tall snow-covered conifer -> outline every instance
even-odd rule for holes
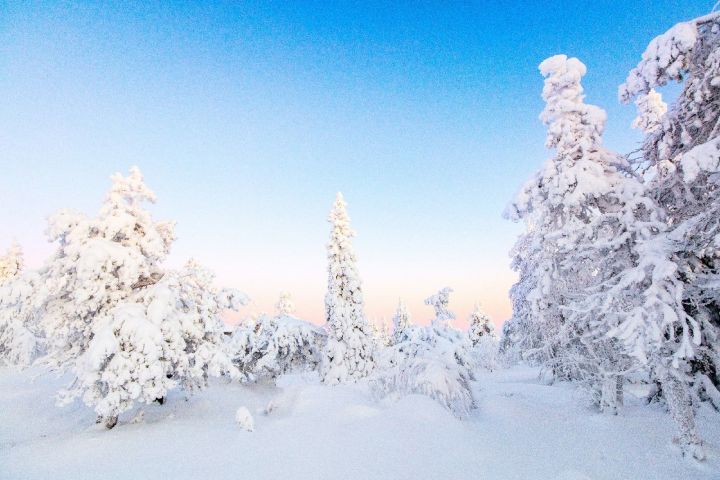
[[[328,288],[325,301],[328,340],[320,370],[323,381],[330,384],[335,384],[355,381],[367,376],[374,367],[374,348],[372,331],[365,316],[361,284],[356,265],[356,259],[352,245],[352,238],[355,234],[350,227],[350,221],[342,194],[338,193],[328,220],[331,224],[330,240],[327,247],[328,257]]]

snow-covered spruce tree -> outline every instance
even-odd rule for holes
[[[437,314],[431,326],[422,327],[409,324],[404,327],[402,337],[392,345],[380,351],[378,355],[378,366],[371,383],[377,396],[417,394],[422,394],[434,399],[458,417],[465,417],[476,405],[470,383],[473,379],[473,361],[470,351],[470,344],[465,335],[448,325],[455,316],[447,309],[450,290],[446,288],[431,297],[430,305],[434,306]]]
[[[644,194],[642,185],[631,175],[626,160],[601,146],[606,113],[598,107],[584,103],[580,80],[586,68],[579,60],[559,55],[545,60],[539,67],[546,79],[542,94],[547,104],[540,118],[548,127],[547,148],[555,148],[556,154],[524,187],[506,213],[512,219],[525,221],[527,230],[512,252],[516,255],[513,265],[521,277],[512,290],[515,334],[527,349],[524,355],[547,368],[554,377],[578,381],[592,393],[592,398],[603,410],[614,412],[622,396],[622,376],[633,364],[618,340],[606,336],[625,312],[607,310],[604,305],[614,294],[627,308],[629,291],[619,295],[606,283],[646,259],[635,246],[638,241],[649,241],[663,228],[656,207]]]
[[[720,366],[720,287],[720,197],[718,193],[718,177],[720,169],[720,14],[716,12],[675,26],[650,42],[639,64],[630,72],[626,81],[618,90],[621,101],[628,102],[635,98],[639,107],[644,106],[653,95],[653,89],[673,81],[682,83],[682,91],[672,107],[648,133],[643,148],[642,166],[647,168],[647,189],[667,214],[666,222],[678,266],[677,275],[683,284],[682,300],[685,311],[652,319],[649,326],[643,322],[628,324],[624,334],[639,343],[637,349],[650,359],[663,385],[663,391],[671,411],[680,426],[680,441],[697,454],[699,441],[692,420],[692,408],[688,388],[693,388],[700,399],[707,399],[720,409],[720,378],[718,374]],[[644,108],[639,108],[639,117],[647,116]]]
[[[39,274],[35,272],[23,272],[23,259],[22,250],[14,241],[5,256],[0,257],[0,365],[5,364],[18,367],[25,367],[38,357],[42,350],[38,325],[37,307],[41,302],[42,294]]]
[[[353,232],[350,226],[350,221],[342,194],[338,193],[328,221],[332,224],[330,239],[327,249],[328,253],[328,289],[325,300],[328,339],[320,369],[322,381],[331,384],[350,382],[366,377],[374,367],[374,352],[375,348],[371,328],[365,317],[361,283],[356,266],[356,259],[352,245]]]
[[[49,294],[45,302],[42,321],[48,340],[48,354],[45,359],[51,366],[63,369],[73,367],[76,359],[87,350],[96,320],[133,295],[136,289],[155,282],[163,276],[159,266],[168,253],[173,237],[173,222],[155,222],[148,211],[143,208],[143,202],[155,202],[155,195],[145,184],[141,173],[137,167],[133,167],[128,178],[116,173],[112,178],[112,184],[97,219],[64,209],[50,217],[47,231],[49,240],[58,242],[58,249],[47,262],[43,272],[44,281]]]
[[[393,331],[391,341],[394,345],[400,342],[405,338],[405,329],[411,326],[411,316],[406,305],[402,299],[399,299],[397,309],[393,317]]]

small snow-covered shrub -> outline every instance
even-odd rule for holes
[[[407,326],[401,341],[392,346],[382,350],[379,356],[378,368],[371,383],[375,394],[379,396],[398,394],[422,394],[434,399],[459,418],[466,417],[475,406],[475,400],[469,383],[473,380],[472,361],[468,343],[464,335],[454,329],[437,325],[429,327]]]
[[[260,378],[275,378],[280,375],[294,370],[309,369],[313,370],[318,368],[327,335],[324,330],[308,322],[289,315],[285,315],[272,318],[264,316],[259,318],[254,328],[242,327],[237,328],[230,342],[230,348],[234,353],[233,362],[245,373]]]
[[[235,420],[238,425],[245,430],[249,432],[254,432],[254,420],[251,414],[247,408],[243,406],[238,408],[235,415]]]
[[[38,306],[41,302],[42,293],[40,287],[40,276],[35,272],[28,272],[13,278],[13,279],[0,286],[0,365],[4,364],[22,368],[30,365],[43,351],[41,334],[39,325]]]
[[[497,338],[493,336],[484,336],[477,341],[472,347],[472,354],[476,367],[491,371],[498,368],[498,352],[499,344]]]

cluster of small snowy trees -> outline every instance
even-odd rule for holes
[[[414,393],[426,395],[434,399],[458,417],[465,417],[476,404],[470,383],[474,378],[475,366],[471,352],[471,343],[467,336],[452,327],[450,323],[456,316],[448,309],[450,288],[444,288],[424,302],[433,307],[436,312],[430,326],[419,326],[411,324],[405,304],[400,301],[395,317],[395,327],[391,344],[379,353],[377,373],[372,380],[374,391],[380,396],[394,396]]]
[[[633,125],[647,133],[640,158],[623,157],[601,146],[606,113],[596,106],[585,104],[581,82],[586,67],[577,59],[558,54],[539,64],[544,79],[543,98],[547,104],[540,117],[548,130],[546,146],[556,152],[524,186],[506,213],[509,218],[524,222],[526,229],[512,250],[513,266],[519,277],[511,292],[513,319],[504,328],[501,349],[508,357],[518,356],[543,366],[550,378],[573,380],[586,387],[601,410],[616,412],[622,401],[624,375],[641,371],[657,382],[678,429],[678,440],[684,452],[703,459],[703,451],[694,421],[694,407],[704,399],[719,408],[720,257],[720,13],[679,24],[652,41],[618,93],[624,103],[635,100],[639,114]],[[682,92],[669,110],[655,90],[671,81],[681,82]]]

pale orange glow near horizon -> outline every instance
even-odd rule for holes
[[[399,288],[390,288],[381,281],[376,286],[367,281],[363,283],[366,317],[373,323],[385,321],[390,328],[399,298],[403,298],[412,316],[413,323],[424,325],[429,324],[434,315],[433,308],[425,304],[423,300],[444,286],[450,286],[455,290],[451,296],[450,308],[456,315],[454,326],[459,329],[466,329],[468,325],[468,317],[476,302],[480,302],[481,307],[491,318],[499,334],[503,323],[511,317],[511,305],[507,293],[515,280],[513,272],[507,271],[474,283],[467,280],[453,284],[432,286],[421,288],[407,285]],[[292,296],[298,317],[319,325],[324,324],[324,298],[325,290],[317,284],[306,284],[287,285],[286,289]],[[250,315],[272,314],[279,294],[263,293],[269,290],[262,285],[256,285],[258,292],[246,288],[246,292],[251,298],[251,303],[237,312],[233,312],[226,317],[230,323],[235,323]],[[418,295],[418,291],[428,292]]]

